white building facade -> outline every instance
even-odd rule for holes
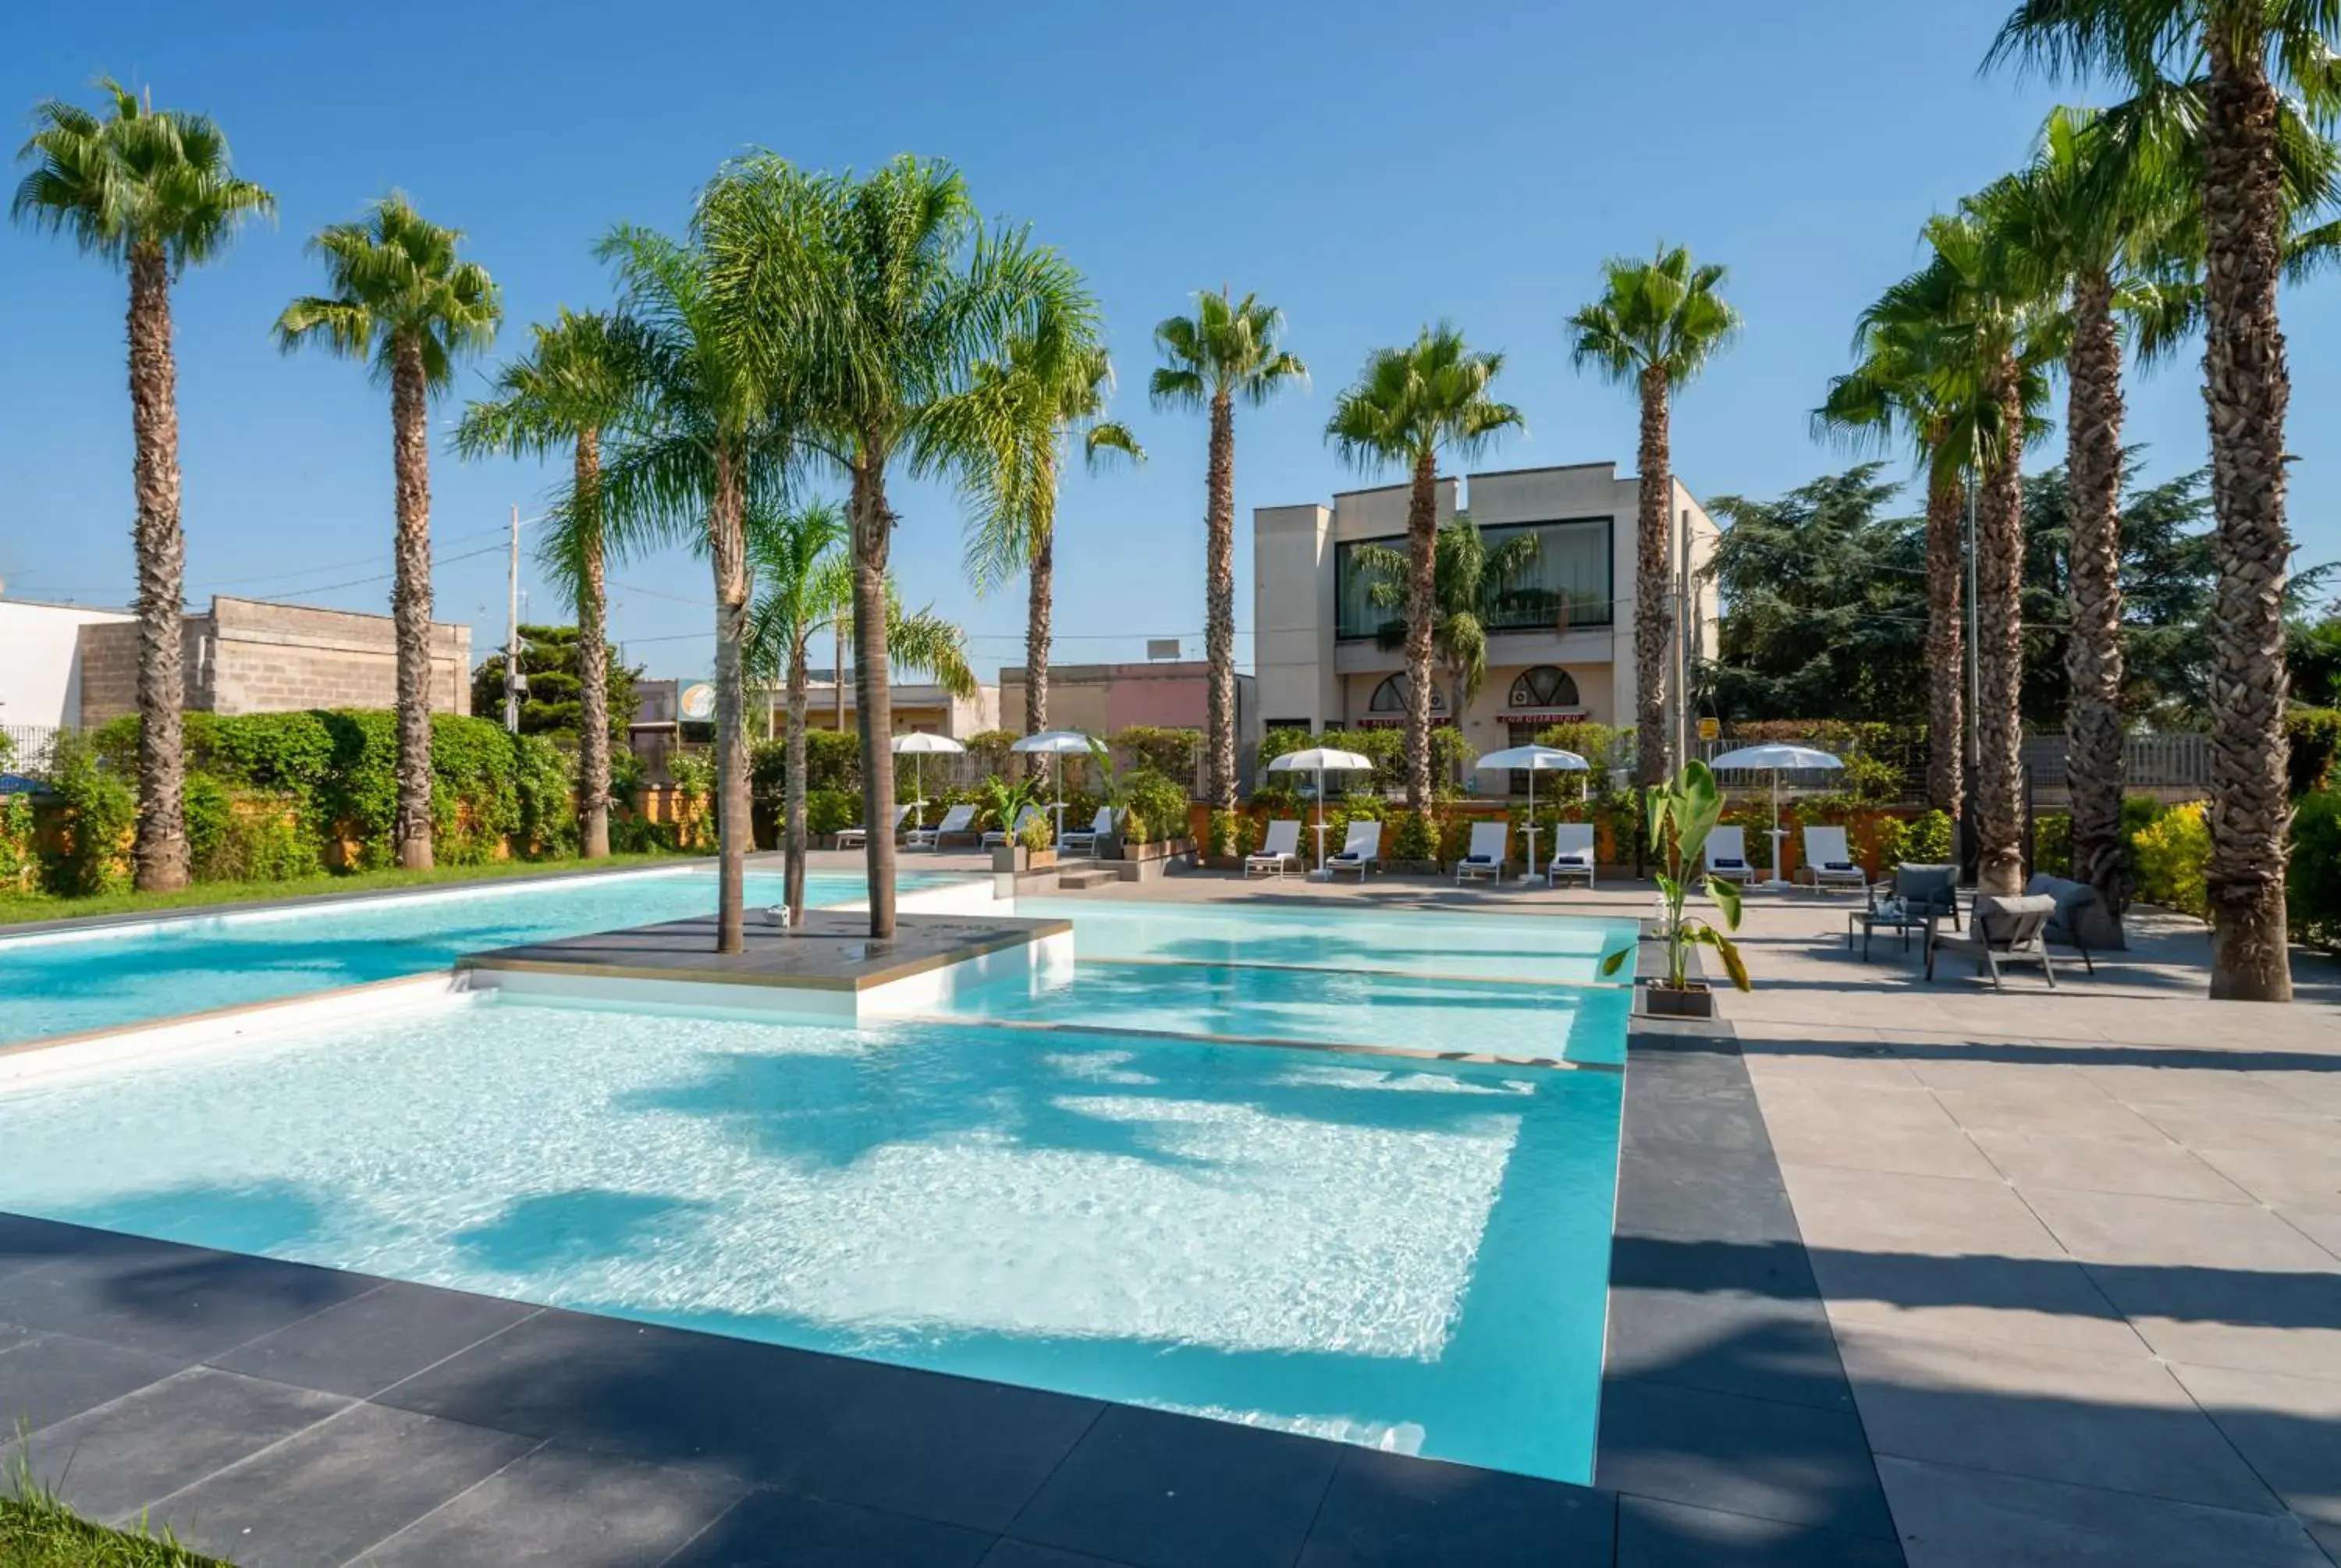
[[[1434,665],[1433,722],[1459,726],[1475,755],[1529,741],[1547,725],[1577,719],[1629,727],[1635,709],[1634,613],[1639,481],[1609,462],[1477,474],[1439,481],[1440,526],[1466,509],[1491,551],[1524,532],[1538,539],[1533,557],[1488,616],[1487,676],[1462,710]],[[1403,650],[1381,646],[1379,632],[1403,612],[1373,603],[1373,575],[1359,559],[1359,546],[1376,543],[1403,553],[1410,487],[1402,484],[1337,494],[1332,502],[1255,509],[1255,651],[1262,725],[1323,729],[1401,726],[1408,691]],[[1682,531],[1688,531],[1694,573],[1704,574],[1718,537],[1717,526],[1686,488],[1675,482],[1670,499],[1679,561]],[[1718,602],[1714,585],[1694,578],[1695,658],[1713,657]]]

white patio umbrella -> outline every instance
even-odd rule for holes
[[[1482,755],[1476,761],[1475,768],[1482,769],[1526,769],[1529,775],[1528,824],[1524,833],[1528,842],[1528,863],[1533,872],[1536,865],[1535,839],[1539,833],[1534,817],[1536,772],[1543,770],[1589,770],[1589,764],[1582,756],[1566,749],[1531,743]]]
[[[1713,769],[1768,770],[1771,775],[1772,827],[1768,834],[1772,846],[1772,868],[1767,886],[1787,885],[1781,871],[1781,846],[1786,834],[1778,826],[1778,786],[1780,771],[1804,769],[1843,769],[1841,759],[1822,750],[1782,743],[1772,743],[1738,749],[1713,758],[1708,765]]]
[[[1317,777],[1317,820],[1315,827],[1318,852],[1318,875],[1323,876],[1325,868],[1324,838],[1326,828],[1323,816],[1324,774],[1330,771],[1371,771],[1374,766],[1372,759],[1358,753],[1330,748],[1314,748],[1279,756],[1268,763],[1268,770],[1314,772]]]
[[[926,732],[914,732],[893,737],[891,749],[897,755],[911,755],[914,759],[914,805],[918,820],[916,825],[923,829],[923,808],[926,803],[923,798],[922,762],[924,755],[961,754],[967,749],[962,744],[948,737]]]
[[[1050,755],[1052,759],[1052,784],[1058,799],[1050,803],[1056,820],[1056,838],[1062,838],[1062,818],[1066,804],[1061,798],[1061,758],[1065,755],[1088,756],[1091,754],[1091,739],[1079,730],[1052,730],[1036,732],[1016,741],[1010,748],[1011,752]]]

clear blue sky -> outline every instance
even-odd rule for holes
[[[760,144],[812,167],[866,166],[905,150],[958,162],[987,213],[1029,221],[1089,273],[1106,310],[1128,418],[1152,455],[1143,469],[1072,484],[1060,517],[1059,660],[1136,656],[1147,633],[1201,641],[1204,424],[1146,406],[1151,324],[1222,280],[1280,305],[1314,386],[1238,423],[1239,621],[1250,631],[1250,510],[1372,482],[1341,468],[1320,434],[1333,397],[1370,351],[1443,315],[1509,360],[1500,386],[1529,421],[1492,467],[1634,458],[1630,397],[1570,369],[1559,324],[1592,292],[1600,258],[1669,237],[1728,265],[1747,335],[1678,405],[1676,464],[1696,493],[1774,494],[1851,459],[1808,439],[1805,415],[1845,359],[1855,311],[1918,261],[1918,223],[2023,157],[2051,89],[1975,71],[2004,6],[1993,0],[1928,7],[1824,0],[1783,8],[1695,0],[1658,6],[1262,5],[778,7],[722,0],[662,7],[581,0],[558,9],[414,0],[392,13],[254,5],[236,27],[185,5],[36,9],[17,17],[0,61],[0,107],[15,117],[108,71],[223,122],[243,173],[277,193],[282,214],[176,292],[190,600],[221,590],[373,610],[386,606],[392,517],[388,399],[357,366],[314,353],[280,358],[266,331],[285,299],[319,284],[304,237],[396,184],[436,220],[460,227],[505,291],[507,351],[557,306],[603,303],[608,286],[588,247],[616,219],[680,226],[692,192],[729,154]],[[123,280],[55,238],[0,232],[0,573],[12,595],[121,603],[132,594]],[[2340,556],[2341,278],[2287,296],[2294,388],[2292,521],[2306,561]],[[473,623],[475,650],[502,640],[504,565],[496,546],[509,503],[536,508],[551,474],[513,463],[462,465],[435,452],[438,613]],[[950,495],[910,490],[895,554],[906,591],[966,620],[981,670],[1021,659],[1021,589],[977,602],[958,572],[961,517]],[[700,672],[709,660],[707,574],[682,554],[619,567],[614,630],[653,674]],[[2193,359],[2132,386],[2130,434],[2166,474],[2203,462],[2203,423]],[[539,584],[531,613],[563,619]]]

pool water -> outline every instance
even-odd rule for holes
[[[162,919],[95,931],[0,939],[0,1044],[136,1023],[446,968],[466,952],[713,913],[717,884],[711,869],[613,874],[501,888],[469,888],[317,906]],[[866,881],[857,874],[811,875],[806,896],[810,905],[846,902],[866,896]],[[746,902],[753,909],[782,901],[782,878],[776,874],[746,877]]]
[[[1621,1077],[1616,1071],[1476,1067],[1092,1032],[1044,1035],[961,1020],[850,1029],[733,1017],[662,1016],[472,997],[414,1015],[316,1026],[216,1051],[183,1053],[0,1094],[0,1209],[623,1316],[1265,1424],[1572,1482],[1589,1480],[1599,1382]],[[1443,1007],[1410,982],[1366,1011],[1434,1027]]]

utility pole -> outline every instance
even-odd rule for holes
[[[508,637],[505,650],[505,705],[504,721],[508,733],[518,733],[521,696],[525,680],[520,670],[519,609],[519,538],[520,521],[516,503],[511,508],[508,584]]]
[[[845,713],[843,614],[842,610],[832,620],[833,646],[833,660],[832,678],[834,729],[842,734],[845,728]]]

